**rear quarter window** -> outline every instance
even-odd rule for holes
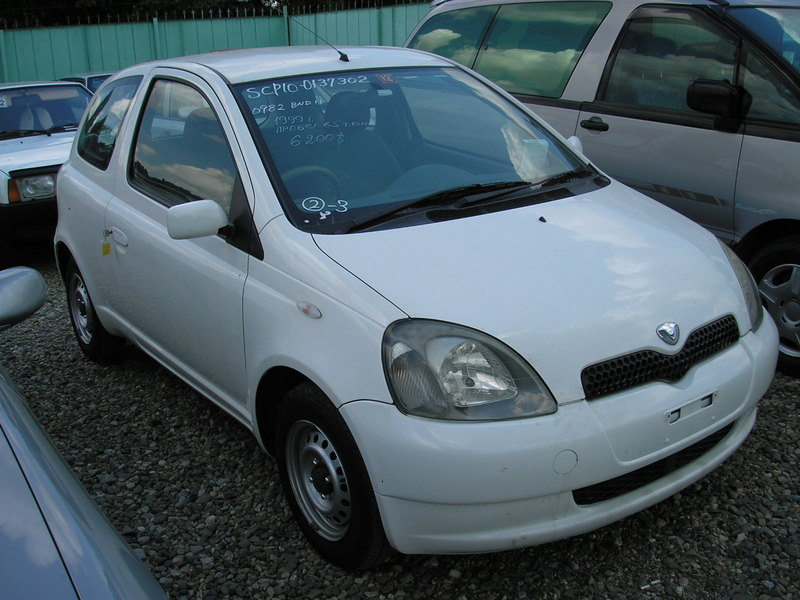
[[[89,113],[80,132],[77,147],[78,154],[85,160],[100,169],[105,170],[108,166],[116,141],[119,129],[126,115],[133,97],[137,90],[142,78],[138,76],[121,79],[110,84],[101,96],[96,96],[90,106]]]

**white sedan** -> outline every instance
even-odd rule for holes
[[[753,281],[741,262],[698,225],[607,177],[520,104],[494,85],[447,59],[416,51],[384,48],[292,48],[231,51],[148,63],[119,72],[95,95],[58,182],[57,258],[78,343],[90,360],[116,359],[127,338],[248,427],[276,458],[288,500],[305,535],[324,557],[348,569],[385,561],[391,548],[406,553],[456,553],[496,551],[547,542],[594,529],[665,499],[716,468],[744,441],[756,418],[756,405],[771,381],[778,353],[775,326],[763,313]]]

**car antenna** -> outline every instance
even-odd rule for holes
[[[343,52],[339,50],[317,33],[299,21],[294,19],[290,14],[289,18],[295,23],[305,29],[317,38],[323,42],[339,54],[339,59],[343,62],[349,62],[349,57]]]

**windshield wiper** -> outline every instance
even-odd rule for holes
[[[46,133],[42,130],[24,129],[14,129],[8,130],[0,131],[0,137],[13,136],[25,136]]]
[[[583,168],[577,170],[565,172],[545,179],[539,182],[535,182],[532,187],[537,190],[547,187],[567,183],[576,179],[580,179],[591,176],[592,176],[596,173],[592,170]]]
[[[70,131],[77,129],[78,123],[67,123],[60,125],[55,125],[49,128],[42,132],[49,135],[55,132],[59,132]]]
[[[422,209],[437,206],[451,206],[458,208],[476,202],[499,197],[530,186],[529,182],[518,180],[510,181],[466,185],[439,191],[401,204],[383,213],[376,215],[371,215],[361,220],[354,220],[347,230],[348,233],[364,230],[407,215],[412,214]]]

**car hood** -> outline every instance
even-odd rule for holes
[[[528,360],[561,403],[584,398],[579,374],[586,365],[648,347],[664,353],[678,352],[690,331],[723,315],[735,314],[741,329],[746,329],[747,315],[738,281],[715,237],[690,221],[619,183],[581,196],[513,210],[433,224],[349,235],[314,236],[320,249],[411,317],[448,321],[475,328],[503,340]],[[659,325],[671,321],[678,323],[682,334],[678,346],[668,346],[655,335]]]
[[[61,132],[50,135],[35,135],[11,139],[0,140],[0,170],[7,174],[12,170],[42,167],[54,165],[61,165],[68,157],[75,132]]]

